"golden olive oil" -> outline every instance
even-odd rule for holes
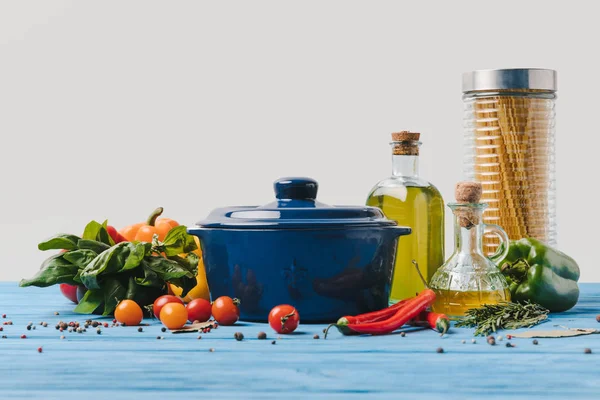
[[[400,237],[398,244],[391,290],[390,304],[413,296],[425,288],[412,261],[417,261],[420,271],[428,282],[435,272],[444,263],[444,205],[442,197],[438,190],[432,185],[422,186],[413,186],[398,179],[388,179],[375,187],[368,198],[367,205],[380,208],[388,218],[397,221],[398,225],[410,227],[413,232],[409,235]]]
[[[433,311],[437,313],[443,313],[452,318],[459,318],[465,316],[466,311],[473,308],[479,308],[486,304],[490,305],[510,301],[510,291],[507,289],[492,291],[466,291],[444,290],[434,289],[436,295],[436,299],[432,306]]]

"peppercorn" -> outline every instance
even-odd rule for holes
[[[405,332],[401,332],[400,335],[401,337],[405,337],[406,335],[406,333]]]
[[[500,334],[497,338],[498,341],[502,341],[503,339],[503,338]],[[508,337],[507,338],[508,340]]]
[[[33,329],[32,328],[31,325],[27,325],[26,329],[29,330]]]
[[[157,339],[160,340],[161,338],[161,336],[157,336]]]
[[[202,336],[198,336],[197,339],[202,339]]]
[[[98,332],[96,333],[100,335],[102,332],[100,328],[97,328],[96,332]]]
[[[313,339],[320,339],[320,338],[318,334],[315,334],[313,337]]]
[[[274,340],[270,343],[273,345],[277,344],[276,343],[276,341]]]
[[[58,324],[56,325],[55,326],[56,331],[57,330],[60,329],[60,325]]]
[[[437,353],[444,353],[444,349],[442,347],[438,347],[436,350]]]
[[[103,325],[105,328],[108,328],[108,323],[105,322]]]
[[[99,324],[97,321],[93,321],[91,325],[92,325],[92,327],[96,328]]]
[[[507,337],[506,338],[509,340],[513,338],[513,336],[509,334],[505,336]]]
[[[2,335],[2,339],[6,339],[8,337],[6,335]]]
[[[64,322],[61,322],[59,323],[61,328],[66,329],[68,328],[68,324]]]
[[[54,312],[54,315],[59,315],[59,312]]]
[[[22,336],[21,334],[21,339],[26,339],[27,337],[24,333]]]
[[[538,345],[539,341],[538,343],[538,340],[535,339],[532,341],[533,345]]]
[[[38,347],[37,351],[39,352],[37,353],[42,353],[43,350],[42,347]]]
[[[47,322],[43,322],[42,325],[43,327],[47,327],[48,325],[48,323]]]
[[[65,338],[64,334],[63,336],[60,336],[60,339],[65,339]]]
[[[72,332],[73,331],[72,327],[69,327],[68,330],[68,332]]]
[[[600,314],[596,316],[596,321],[599,322],[600,322]]]
[[[213,352],[216,350],[214,348],[210,348],[209,351],[209,352]]]
[[[591,354],[592,352],[593,351],[589,348],[585,348],[584,351],[585,354]]]
[[[87,324],[88,323],[84,324],[84,328],[86,329],[90,326]]]
[[[461,343],[464,344],[466,343],[466,340],[462,340]]]
[[[492,336],[488,336],[487,341],[488,344],[492,345],[492,346],[496,344],[495,338]]]
[[[117,323],[117,320],[115,319],[114,318],[112,322],[114,323]]]
[[[126,325],[125,323],[121,323],[121,324],[124,328]]]
[[[142,327],[138,327],[137,331],[138,329],[138,332],[143,332],[143,328]]]
[[[7,317],[6,314],[2,314],[2,318],[6,318]]]
[[[509,342],[507,342],[505,346],[508,348],[517,347]]]
[[[84,329],[83,330],[80,326],[79,328],[76,328],[76,332],[79,333],[83,333]]]
[[[3,327],[0,327],[0,331],[3,331]]]
[[[267,334],[264,332],[262,331],[258,333],[257,337],[259,340],[263,340],[267,338]]]
[[[241,341],[245,338],[244,337],[243,333],[239,332],[235,332],[237,333],[234,333],[234,337],[237,341]]]

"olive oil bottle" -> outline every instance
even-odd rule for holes
[[[444,262],[444,203],[441,195],[435,186],[419,177],[418,172],[419,139],[420,133],[404,131],[392,134],[393,164],[393,175],[379,182],[371,191],[367,200],[367,205],[380,208],[388,218],[397,221],[398,225],[411,227],[413,233],[399,239],[393,276],[390,300],[391,304],[410,297],[423,290],[424,286],[412,261],[416,261],[422,274],[428,281]]]

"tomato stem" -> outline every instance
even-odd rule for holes
[[[163,207],[159,207],[153,211],[150,215],[147,220],[147,225],[151,226],[155,226],[156,221],[158,217],[162,214],[164,210]]]
[[[287,320],[295,315],[295,310],[281,318],[281,323],[282,329],[281,327],[282,332],[285,332],[287,329],[286,330],[285,325],[287,321]]]

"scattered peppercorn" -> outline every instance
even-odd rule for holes
[[[276,343],[276,341],[274,340],[270,343],[273,345],[277,344]]]
[[[444,349],[442,347],[438,347],[436,350],[437,353],[444,353]]]
[[[405,337],[406,335],[406,333],[405,332],[401,332],[400,335],[401,337]]]
[[[320,338],[318,334],[315,334],[313,337],[313,339],[320,339]]]
[[[517,347],[509,342],[507,342],[505,346],[508,348]]]
[[[197,339],[202,339],[202,336],[198,336]]]
[[[117,323],[117,320],[115,319],[114,318],[112,322],[114,323]]]
[[[2,314],[2,318],[6,318],[7,317],[6,314]]]
[[[83,329],[79,327],[80,328],[76,328],[76,332],[79,333],[83,333],[84,330]]]
[[[499,335],[497,338],[498,341],[502,341],[503,340],[503,336]],[[508,337],[507,338],[508,340]]]
[[[472,344],[476,344],[476,339],[472,339],[471,342]]]
[[[105,328],[108,328],[108,323],[105,322],[103,325]]]
[[[64,335],[59,338],[61,339],[65,339],[65,336]]]
[[[126,325],[126,323],[121,323],[121,324],[124,328]]]
[[[600,314],[596,316],[596,321],[599,322],[600,322]]]
[[[3,327],[0,327],[0,331],[3,331]]]
[[[213,352],[216,350],[214,348],[210,348],[209,351],[209,352]]]
[[[161,336],[157,336],[157,339],[160,340],[161,338]]]
[[[32,329],[35,330],[36,328],[35,324],[33,327],[32,325]]]
[[[585,354],[591,354],[592,352],[593,351],[589,348],[585,348],[584,351]]]
[[[21,339],[26,339],[27,337],[24,333],[22,336],[21,334]]]
[[[2,339],[6,339],[8,337],[6,335],[2,335]]]
[[[43,350],[42,347],[38,347],[37,351],[39,352],[37,353],[42,353]]]
[[[64,322],[60,322],[59,325],[60,323],[60,328],[66,329],[68,328],[68,324],[67,324]]]
[[[99,328],[98,327],[96,331],[97,333],[98,334],[100,335],[102,332],[103,331]]]
[[[262,331],[258,333],[257,337],[259,340],[263,340],[267,338],[267,334],[264,332]]]
[[[88,323],[84,324],[84,328],[86,329],[90,326],[87,324]]]
[[[99,324],[97,321],[93,321],[92,323],[92,327],[96,328]]]
[[[510,335],[506,335],[506,338],[509,340],[513,338],[513,336],[509,334]]]
[[[142,327],[138,327],[138,332],[143,332],[143,328]]]
[[[166,332],[166,327],[162,327],[161,330],[162,332]]]
[[[461,343],[464,344],[466,343],[466,340],[462,340]]]
[[[60,329],[60,325],[58,324],[56,325],[55,326],[56,331],[57,330]]]
[[[69,327],[68,330],[68,332],[72,332],[73,331],[72,327]]]
[[[532,341],[533,345],[538,345],[539,341],[538,343],[538,340],[535,339]]]
[[[59,312],[54,312],[54,315],[59,315]]]
[[[493,346],[494,345],[496,344],[495,338],[492,336],[488,336],[487,341],[488,344]]]
[[[48,323],[47,322],[43,322],[42,325],[43,327],[47,327],[48,325]]]
[[[244,337],[243,333],[239,332],[235,332],[237,333],[234,333],[234,337],[237,341],[241,341],[245,338]]]
[[[31,325],[27,325],[26,329],[29,330],[33,329],[32,328]]]

